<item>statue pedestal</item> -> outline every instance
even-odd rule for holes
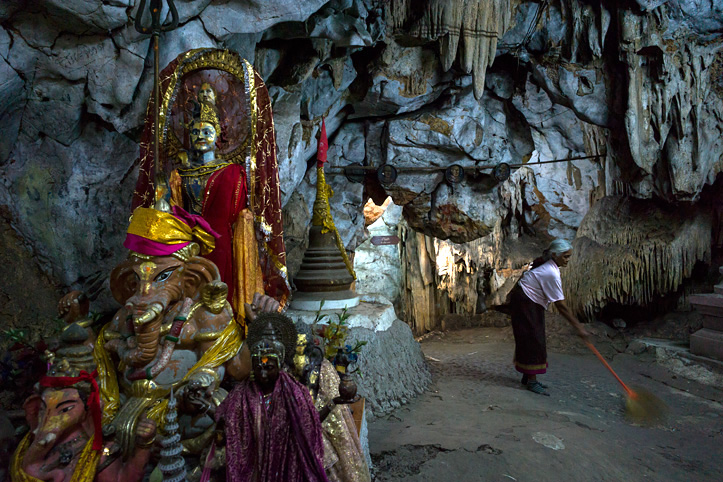
[[[359,305],[360,298],[357,294],[350,290],[342,291],[314,292],[302,292],[298,291],[294,293],[290,306],[291,310],[310,311],[315,312],[321,309],[321,302],[324,302],[323,311],[332,310],[341,310],[345,308],[349,309]]]
[[[397,318],[394,308],[391,302],[380,296],[362,295],[358,305],[348,308],[347,313],[346,325],[349,329],[346,344],[354,345],[358,341],[368,342],[362,349],[357,366],[364,377],[352,375],[358,387],[358,394],[366,399],[366,412],[372,416],[379,416],[400,406],[424,391],[430,382],[430,376],[420,345],[414,338],[411,330],[408,325]],[[313,324],[316,317],[316,310],[300,310],[291,308],[285,313],[296,323]],[[328,310],[325,302],[323,313],[328,316],[323,320],[323,324],[337,321],[337,315],[341,315],[341,309]]]
[[[692,334],[690,338],[690,349],[693,354],[707,357],[723,361],[723,283],[715,286],[714,293],[698,294],[690,296],[689,300],[691,305],[703,315],[703,328]],[[719,267],[719,271],[723,274],[723,267]]]

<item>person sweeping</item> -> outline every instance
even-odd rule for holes
[[[566,266],[572,253],[572,246],[567,240],[555,239],[541,257],[533,261],[531,269],[525,272],[511,293],[511,320],[515,342],[514,364],[517,371],[523,374],[521,382],[529,390],[535,393],[548,396],[547,386],[537,381],[537,376],[546,373],[548,365],[547,361],[545,327],[545,312],[553,302],[561,315],[575,328],[577,335],[587,341],[590,335],[565,304],[559,268]]]

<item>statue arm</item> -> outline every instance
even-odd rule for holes
[[[136,447],[128,459],[125,463],[120,457],[102,469],[96,475],[95,481],[99,482],[112,482],[139,481],[143,479],[145,473],[145,469],[150,460],[152,448],[156,437],[156,423],[147,419],[143,419],[139,421],[137,432],[137,442]],[[102,467],[104,464],[103,458],[98,465]]]
[[[183,207],[182,190],[182,183],[181,178],[177,170],[174,169],[171,173],[169,180],[169,186],[171,197],[170,202],[172,206],[176,206]]]
[[[244,343],[237,354],[227,362],[226,367],[228,374],[235,380],[239,381],[247,379],[250,375],[252,370],[250,352],[246,343]]]

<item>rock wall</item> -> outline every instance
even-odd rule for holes
[[[517,1],[271,0],[264,2],[177,0],[181,27],[162,36],[161,67],[188,48],[226,47],[251,60],[267,82],[273,100],[290,271],[295,273],[303,253],[314,194],[315,171],[310,168],[322,115],[330,136],[330,169],[354,163],[375,167],[387,162],[400,169],[396,183],[383,186],[370,174],[364,184],[351,184],[339,173],[331,174],[334,216],[348,249],[353,252],[364,239],[362,205],[370,195],[380,202],[388,195],[404,210],[407,269],[401,295],[408,307],[431,306],[425,313],[410,314],[407,321],[425,326],[441,312],[469,312],[500,301],[506,281],[521,260],[552,237],[574,238],[583,218],[598,199],[615,195],[662,199],[673,210],[682,202],[695,204],[723,167],[723,49],[723,6],[719,0],[665,0],[626,2],[583,0]],[[122,244],[136,172],[139,136],[152,84],[152,59],[149,36],[136,33],[137,0],[41,0],[34,2],[11,0],[0,3],[0,204],[4,251],[16,243],[27,255],[9,259],[9,269],[16,274],[25,262],[49,281],[45,296],[74,287],[91,291],[97,307],[114,305],[103,283],[113,265],[125,256]],[[1,320],[19,324],[32,301],[14,295],[2,300]],[[454,163],[467,169],[464,182],[452,186],[443,179],[443,169]],[[502,184],[490,174],[498,162],[524,165]],[[479,293],[484,302],[460,299],[460,292]],[[556,164],[545,161],[588,156],[598,156]],[[53,318],[49,308],[36,316]],[[435,287],[417,290],[415,282]]]
[[[643,200],[620,196],[611,196],[603,199],[592,208],[581,225],[573,245],[573,255],[564,274],[563,284],[572,310],[592,320],[611,304],[642,308],[671,308],[670,303],[665,303],[666,295],[677,292],[691,276],[698,262],[710,263],[711,251],[712,213],[706,209],[673,210],[652,200]]]

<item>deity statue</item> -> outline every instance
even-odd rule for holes
[[[283,309],[289,299],[290,289],[285,264],[285,254],[281,222],[281,206],[276,148],[270,98],[263,81],[251,65],[233,52],[215,49],[197,49],[182,54],[161,72],[160,141],[160,159],[155,160],[151,143],[154,131],[152,112],[154,108],[152,98],[141,145],[140,172],[132,207],[152,207],[158,192],[158,181],[153,179],[152,168],[156,162],[162,164],[161,173],[167,177],[169,190],[165,194],[171,204],[203,217],[217,236],[214,252],[202,254],[217,265],[221,279],[228,287],[228,299],[238,322],[245,326],[244,303],[252,303],[256,292],[275,298]]]
[[[318,411],[331,409],[322,424],[324,445],[324,466],[329,482],[370,482],[371,476],[363,452],[352,413],[348,405],[333,403],[339,396],[340,378],[335,368],[323,355],[320,349],[313,344],[313,334],[310,326],[302,322],[296,324],[298,334],[296,352],[294,359],[294,375],[307,386]]]
[[[247,379],[252,370],[249,348],[242,349],[243,326],[237,323],[227,298],[227,285],[221,281],[216,266],[202,255],[213,250],[217,235],[201,216],[191,214],[176,206],[170,212],[140,207],[132,215],[124,245],[129,251],[128,259],[117,266],[111,273],[110,285],[113,295],[122,306],[109,323],[103,326],[95,342],[86,342],[86,348],[97,362],[97,383],[105,417],[113,432],[116,450],[125,460],[153,442],[139,442],[138,432],[147,421],[163,428],[172,392],[179,394],[178,433],[184,456],[203,464],[205,449],[216,434],[215,413],[227,393],[219,386],[224,377],[240,380]],[[279,304],[271,298],[256,293],[253,307],[245,304],[245,315],[252,320],[259,311],[278,312]],[[68,321],[88,310],[72,310],[78,303],[78,291],[65,296],[59,304]],[[88,339],[88,328],[75,323]]]
[[[112,422],[123,456],[128,457],[136,448],[135,432],[139,423],[147,417],[162,427],[169,400],[168,396],[172,389],[186,398],[183,407],[196,405],[208,411],[207,401],[196,396],[199,387],[216,405],[227,393],[218,387],[225,375],[241,380],[250,374],[250,357],[242,351],[242,327],[235,321],[227,297],[227,287],[220,279],[216,265],[199,254],[211,252],[217,235],[203,218],[174,207],[171,213],[149,208],[137,208],[132,217],[124,245],[129,251],[128,259],[117,266],[111,273],[110,284],[112,294],[122,306],[110,322],[101,329],[94,346],[94,354],[98,367],[98,383],[104,404],[104,413]],[[213,433],[213,417],[193,417],[182,428],[183,446],[196,455],[206,432]],[[59,302],[63,312],[69,313],[69,306],[74,306],[78,295],[75,291]],[[257,304],[265,306],[269,304],[257,297]]]
[[[246,466],[262,480],[275,480],[268,471],[288,473],[287,480],[325,480],[322,462],[322,442],[319,416],[305,388],[283,371],[285,353],[292,353],[295,334],[289,338],[289,351],[278,341],[281,332],[261,320],[249,343],[243,343],[247,324],[260,312],[279,312],[287,304],[290,289],[286,273],[274,132],[268,90],[251,65],[232,52],[214,49],[197,49],[182,54],[160,74],[161,103],[158,125],[147,120],[141,144],[140,173],[125,243],[129,256],[110,273],[111,294],[121,305],[111,320],[94,335],[90,322],[88,297],[75,290],[59,302],[59,314],[69,326],[62,335],[74,346],[57,352],[59,358],[25,407],[31,431],[16,451],[11,467],[12,481],[137,481],[146,476],[153,453],[157,462],[156,430],[171,425],[162,444],[165,449],[164,474],[174,474],[179,453],[196,459],[201,468],[218,433],[217,419],[229,430],[248,428],[245,416],[264,417],[263,433],[242,432],[250,444],[268,437],[272,447],[286,447],[292,455],[280,463],[268,454],[257,460],[239,452],[236,438],[227,439],[228,461],[243,468],[229,478],[240,481]],[[229,395],[220,386],[224,379],[242,380],[248,391]],[[276,408],[243,399],[251,393],[266,395]],[[151,139],[156,131],[162,133],[158,159],[154,159]],[[232,413],[242,400],[249,412]],[[184,116],[193,105],[191,122]],[[156,109],[150,102],[148,120]],[[164,185],[168,202],[161,202]],[[248,380],[253,368],[257,381]]]
[[[260,314],[250,325],[247,341],[250,348],[254,377],[237,385],[219,407],[216,417],[225,437],[226,477],[229,482],[273,482],[282,480],[286,482],[327,482],[323,464],[323,442],[320,417],[306,388],[284,370],[293,363],[296,335],[293,322],[282,314]]]
[[[247,208],[248,204],[246,173],[240,164],[216,159],[216,143],[221,133],[221,128],[215,104],[215,90],[207,83],[203,83],[198,93],[198,101],[194,106],[193,118],[189,130],[189,139],[190,149],[180,157],[182,165],[172,171],[170,178],[170,200],[172,205],[182,207],[194,214],[201,215],[218,235],[215,249],[204,256],[215,263],[219,270],[221,278],[229,287],[229,299],[234,300],[234,291],[244,273],[256,279],[242,279],[248,290],[264,293],[263,280],[260,269],[243,271],[243,266],[237,266],[234,262],[234,239],[236,235],[243,236],[243,229],[233,231],[238,220],[240,228],[253,223],[253,217]],[[245,253],[252,256],[245,262],[258,266],[258,260],[255,252]]]
[[[124,459],[120,446],[113,438],[113,431],[106,425],[102,426],[102,415],[104,407],[96,380],[98,376],[93,357],[92,349],[87,342],[87,331],[77,323],[73,323],[64,330],[61,339],[63,346],[51,357],[52,363],[47,375],[41,378],[37,393],[29,397],[24,404],[26,418],[31,430],[22,441],[14,454],[10,470],[12,482],[27,482],[45,480],[56,482],[83,481],[140,482],[143,478],[146,465],[149,461],[156,432],[156,423],[145,418],[138,421],[132,434],[135,442],[133,450]]]

